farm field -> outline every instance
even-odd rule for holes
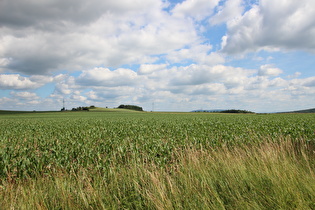
[[[63,112],[0,114],[0,206],[5,209],[175,209],[315,209],[315,114],[225,114],[203,113],[164,113],[104,111],[92,111],[88,112]]]

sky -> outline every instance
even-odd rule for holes
[[[117,107],[121,104],[141,105],[145,111],[190,111],[198,109],[210,110],[215,109],[239,109],[257,112],[276,112],[315,108],[315,0],[136,0],[0,0],[0,110],[61,110],[64,100],[66,109],[80,106]]]

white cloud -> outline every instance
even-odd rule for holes
[[[79,102],[85,102],[87,99],[88,98],[81,95],[77,94],[75,94],[73,95],[69,98]]]
[[[305,79],[304,78],[304,82],[303,85],[307,87],[315,87],[315,77],[310,77]]]
[[[167,68],[167,64],[142,64],[140,67],[138,72],[136,72],[140,75],[146,74],[150,74],[156,71],[163,70]]]
[[[98,93],[94,91],[90,91],[86,94],[89,99],[94,100],[98,100],[99,98],[97,94]]]
[[[59,75],[53,78],[56,83],[55,92],[45,99],[41,99],[34,93],[26,91],[18,92],[11,92],[11,98],[3,99],[0,102],[1,106],[6,106],[10,100],[15,100],[16,110],[19,107],[29,107],[29,110],[39,110],[43,106],[59,109],[62,107],[62,98],[66,99],[66,108],[94,105],[104,107],[116,107],[120,104],[125,103],[129,103],[141,105],[147,110],[151,110],[153,101],[155,104],[155,110],[175,110],[190,111],[184,108],[192,110],[194,106],[196,109],[209,107],[209,104],[214,104],[215,108],[244,108],[240,105],[248,106],[253,111],[265,110],[263,104],[272,102],[276,104],[283,103],[282,101],[294,100],[296,103],[300,101],[302,97],[308,97],[315,93],[315,79],[312,77],[300,79],[287,79],[279,77],[274,77],[281,73],[280,70],[270,65],[264,65],[256,70],[250,70],[219,65],[212,66],[192,64],[192,65],[177,67],[169,67],[165,64],[154,65],[149,64],[140,66],[142,73],[131,71],[133,70],[119,68],[115,70],[110,70],[106,68],[96,68],[84,71],[77,77],[63,75]],[[50,98],[54,100],[55,105],[47,103]],[[27,76],[26,81],[31,81]],[[46,78],[46,82],[52,80]],[[177,103],[178,109],[175,108]],[[256,73],[260,71],[260,75]],[[273,95],[277,95],[276,99]]]
[[[277,68],[276,69],[273,65],[269,64],[265,64],[267,65],[262,65],[258,71],[258,75],[261,76],[277,76],[282,73],[284,72],[281,69]]]
[[[218,95],[225,94],[226,92],[226,87],[221,83],[209,83],[211,84],[207,84],[199,85],[195,86],[190,89],[190,93],[188,94],[195,95]]]
[[[277,1],[269,0],[261,0],[259,5],[255,5],[240,18],[230,20],[227,23],[228,30],[226,38],[223,43],[223,51],[232,54],[263,50],[278,50],[282,49],[287,50],[303,50],[315,52],[315,42],[313,38],[315,35],[315,1],[309,0],[300,0],[302,1],[288,0]]]
[[[186,48],[170,52],[167,56],[166,56],[169,61],[173,63],[185,63],[185,61],[189,61],[190,60],[197,63],[203,65],[201,64],[212,65],[221,64],[225,62],[225,60],[223,56],[216,52],[210,52],[213,46],[204,44],[205,45],[194,45],[189,48]]]
[[[78,84],[88,86],[103,86],[107,87],[122,86],[126,86],[135,84],[137,74],[133,71],[129,69],[125,69],[121,68],[111,71],[109,69],[105,68],[96,68],[89,70],[85,71],[78,77],[77,82]]]
[[[44,83],[32,81],[30,78],[24,77],[17,74],[1,74],[0,77],[0,89],[14,89],[18,90],[29,89],[35,89],[41,87],[43,84]]]
[[[58,1],[53,2],[46,0],[39,2],[9,1],[5,0],[0,3],[0,25],[4,26],[0,28],[0,53],[1,67],[14,73],[19,72],[27,75],[40,74],[48,74],[65,69],[69,71],[87,69],[97,66],[116,67],[126,64],[136,64],[151,63],[159,60],[158,56],[183,47],[192,45],[200,41],[196,28],[192,21],[188,21],[184,18],[175,17],[163,10],[164,3],[158,0],[142,0],[128,1],[124,0],[110,1],[93,0],[88,2],[79,0],[70,2]]]
[[[105,68],[98,68],[86,71],[84,71],[75,81],[76,87],[74,88],[82,90],[86,88],[92,88],[93,91],[88,92],[86,96],[91,100],[100,100],[104,98],[123,98],[126,96],[133,96],[142,100],[151,96],[158,92],[170,92],[173,94],[186,94],[190,95],[197,94],[213,94],[226,93],[226,90],[236,88],[240,86],[244,86],[244,81],[253,75],[255,71],[238,68],[228,67],[221,65],[214,66],[200,65],[195,65],[195,64],[184,67],[176,67],[166,68],[166,65],[142,65],[138,73],[127,69],[119,69],[111,71]],[[63,89],[67,90],[71,93],[71,86],[67,86],[63,83]]]
[[[286,76],[290,79],[291,79],[299,77],[301,74],[301,72],[296,72],[292,75]]]
[[[43,84],[48,83],[54,81],[54,77],[48,76],[38,75],[34,75],[30,77],[30,80],[37,83],[41,83]],[[59,77],[58,75],[57,78]]]
[[[81,0],[69,0],[65,1],[61,0],[57,0],[53,1],[49,0],[34,1],[12,0],[2,0],[0,3],[0,24],[5,25],[19,27],[24,27],[32,25],[37,25],[37,27],[44,27],[48,28],[53,26],[56,27],[61,27],[68,22],[76,24],[87,24],[96,20],[106,12],[110,12],[114,14],[138,13],[146,10],[150,10],[151,6],[158,7],[162,7],[162,3],[160,1],[150,0],[136,0],[132,1],[124,0],[109,1],[91,0],[87,1]],[[45,25],[41,23],[46,23],[46,27]]]
[[[13,97],[22,99],[23,100],[35,100],[39,99],[39,98],[36,93],[28,92],[12,92],[10,93]]]
[[[61,94],[63,95],[62,98],[65,95],[69,95],[75,90],[80,88],[75,84],[75,78],[72,76],[65,76],[67,75],[59,77],[57,75],[57,82],[55,86],[55,90],[53,94],[55,96],[59,96],[57,95]]]
[[[0,58],[0,69],[6,66],[10,63],[10,59],[6,58]]]
[[[243,1],[241,0],[227,0],[224,5],[224,6],[220,8],[218,12],[212,17],[210,19],[210,24],[214,25],[224,23],[236,18],[238,18],[241,16],[244,9],[242,5]]]
[[[170,80],[170,84],[175,85],[195,85],[208,83],[219,82],[224,82],[228,81],[232,78],[242,78],[247,77],[253,74],[253,71],[246,70],[238,68],[229,67],[221,65],[213,66],[214,67],[203,65],[191,65],[186,67],[181,67],[176,71],[177,72],[172,74],[172,76]]]
[[[172,11],[173,15],[179,17],[191,17],[197,20],[201,20],[208,16],[209,16],[213,13],[213,9],[218,5],[219,1],[220,0],[210,0],[212,1],[206,0],[186,0],[181,3],[177,4],[173,10]]]
[[[0,89],[4,90],[0,99],[1,106],[26,107],[31,110],[43,107],[47,109],[61,109],[63,97],[67,100],[67,107],[90,105],[108,106],[113,107],[123,103],[143,104],[150,109],[153,100],[160,109],[171,110],[212,105],[225,107],[239,105],[262,107],[266,103],[285,104],[293,99],[297,103],[304,100],[303,104],[313,104],[311,100],[315,84],[314,79],[304,68],[306,64],[293,71],[293,65],[286,69],[286,64],[279,54],[266,52],[258,53],[247,64],[241,63],[247,58],[244,53],[265,50],[303,50],[315,52],[315,16],[314,1],[308,0],[295,1],[291,0],[274,1],[270,0],[253,1],[229,0],[187,0],[175,3],[162,0],[123,0],[109,1],[93,0],[89,1],[77,0],[43,0],[39,1],[4,0],[0,2],[0,73]],[[233,64],[250,68],[257,68],[251,70],[229,66]],[[244,59],[236,62],[231,53]],[[221,42],[222,51],[216,51],[217,45]],[[39,89],[40,99],[32,90]],[[269,63],[271,58],[273,65],[263,63]]]

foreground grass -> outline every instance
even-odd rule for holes
[[[244,145],[232,147],[209,148],[205,149],[192,147],[183,148],[173,151],[171,160],[167,166],[163,167],[145,159],[140,160],[131,158],[123,164],[115,164],[115,159],[107,170],[98,170],[95,166],[84,167],[71,171],[65,171],[61,169],[53,168],[45,174],[39,174],[33,178],[15,179],[7,178],[1,180],[0,193],[0,204],[2,209],[126,209],[249,209],[315,209],[315,147],[314,142],[294,139],[281,136],[276,143],[268,140],[256,145]]]

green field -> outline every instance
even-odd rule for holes
[[[202,113],[157,113],[126,111],[111,109],[97,109],[87,112],[0,113],[0,206],[5,209],[171,209],[315,209],[315,114],[224,114]]]

